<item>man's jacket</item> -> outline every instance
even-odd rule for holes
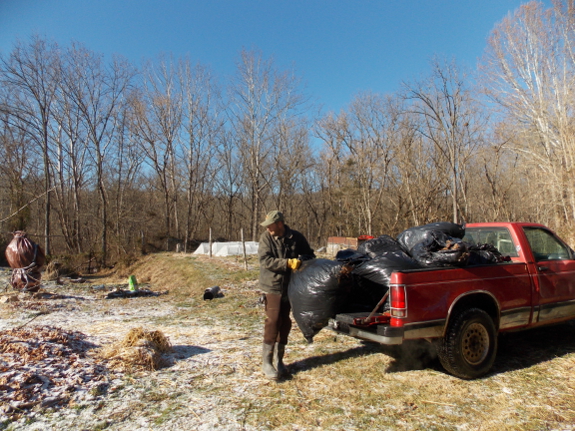
[[[287,266],[288,259],[295,258],[312,258],[316,256],[304,236],[299,232],[291,229],[285,224],[285,232],[283,237],[273,237],[267,230],[260,236],[258,252],[260,266],[260,274],[259,279],[260,287],[264,292],[269,293],[287,294],[287,288],[289,281],[291,271]]]

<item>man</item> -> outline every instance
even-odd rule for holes
[[[268,213],[261,225],[267,229],[260,237],[258,253],[260,265],[260,274],[259,279],[260,287],[265,293],[265,306],[266,318],[264,326],[263,355],[262,371],[266,377],[275,380],[287,373],[287,369],[283,361],[285,350],[292,324],[290,317],[291,307],[287,295],[287,290],[291,272],[298,269],[302,260],[314,258],[314,253],[304,236],[285,224],[284,215],[276,210]]]

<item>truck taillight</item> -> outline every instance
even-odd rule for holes
[[[390,313],[392,318],[403,318],[407,317],[407,299],[405,290],[405,286],[401,285],[391,285],[390,288],[391,289],[390,296]]]

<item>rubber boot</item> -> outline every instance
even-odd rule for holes
[[[283,362],[283,357],[285,352],[286,344],[275,343],[274,359],[274,363],[276,366],[277,372],[279,377],[285,376],[289,374],[288,370],[286,366]]]
[[[262,371],[265,377],[269,379],[278,380],[278,372],[274,367],[272,362],[274,354],[274,345],[270,345],[263,343],[262,358],[263,360]]]

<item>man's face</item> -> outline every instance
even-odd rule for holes
[[[266,228],[269,233],[273,236],[279,237],[283,236],[284,232],[284,224],[281,220],[270,225]]]

